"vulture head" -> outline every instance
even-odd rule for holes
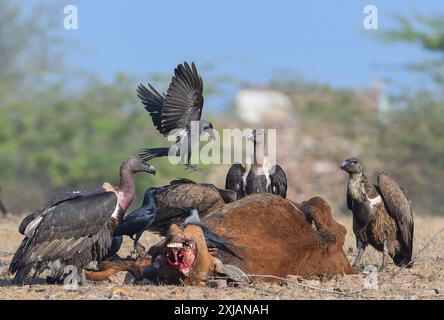
[[[133,156],[123,162],[120,169],[122,173],[122,171],[129,170],[132,174],[140,172],[146,172],[155,175],[156,171],[155,167],[144,161],[143,160]]]
[[[363,165],[361,161],[357,158],[350,158],[341,162],[341,169],[351,174],[357,174],[362,173],[363,169]]]
[[[210,135],[212,140],[216,140],[216,137],[214,131],[213,124],[206,120],[200,120],[199,123],[199,136],[206,132]]]

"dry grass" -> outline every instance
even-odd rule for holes
[[[122,286],[112,283],[87,284],[72,292],[66,291],[63,286],[47,285],[40,279],[22,287],[9,287],[11,277],[7,272],[8,264],[11,258],[10,253],[14,252],[22,237],[16,230],[20,220],[16,217],[0,218],[0,299],[108,299],[112,298],[135,299],[444,299],[444,258],[442,254],[444,247],[444,232],[440,233],[433,241],[429,240],[444,227],[444,218],[434,217],[417,217],[416,222],[414,255],[417,259],[412,269],[400,269],[390,263],[387,270],[379,274],[379,289],[361,291],[365,278],[364,274],[303,279],[298,279],[285,283],[257,283],[250,287],[224,288],[208,288],[142,285]],[[354,236],[351,232],[351,216],[342,216],[337,219],[346,226],[349,231],[344,249],[351,262],[354,258],[356,253]],[[380,264],[380,255],[370,247],[364,257],[364,262],[370,264]],[[157,240],[151,235],[147,234],[141,241],[146,245]],[[126,240],[123,249],[125,253],[130,249],[131,243]],[[120,290],[120,294],[115,293]]]

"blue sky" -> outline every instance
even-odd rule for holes
[[[393,86],[406,85],[415,86],[418,80],[405,72],[399,66],[406,62],[420,60],[425,57],[421,50],[401,45],[385,46],[371,38],[378,30],[365,30],[362,26],[364,5],[375,4],[379,12],[379,31],[391,27],[390,14],[410,14],[416,10],[424,14],[444,12],[444,5],[438,1],[393,0],[389,1],[318,1],[268,1],[234,0],[214,1],[195,0],[183,1],[143,1],[65,0],[60,2],[61,7],[67,4],[76,4],[79,12],[79,29],[75,31],[64,31],[63,35],[68,42],[72,41],[77,49],[67,52],[67,61],[73,66],[83,68],[97,73],[106,79],[111,79],[117,72],[128,72],[145,81],[147,73],[171,73],[176,64],[185,60],[194,60],[200,65],[211,62],[217,65],[217,72],[229,74],[252,84],[263,84],[268,82],[277,69],[298,73],[310,80],[326,83],[336,87],[368,87],[377,79],[389,76],[394,82]]]

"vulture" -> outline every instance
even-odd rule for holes
[[[365,176],[362,162],[356,158],[351,158],[341,162],[341,169],[349,174],[347,189],[347,208],[353,212],[353,230],[356,238],[358,254],[353,266],[358,268],[366,247],[370,245],[383,254],[379,270],[385,269],[387,262],[386,258],[389,254],[396,265],[402,267],[412,267],[413,233],[414,229],[413,212],[410,202],[403,190],[394,179],[385,173],[381,173],[377,178],[378,185],[373,185]]]
[[[99,262],[108,254],[112,243],[112,235],[121,222],[125,212],[135,197],[136,191],[132,176],[140,171],[155,174],[155,168],[147,163],[135,157],[130,157],[120,165],[120,184],[115,187],[106,182],[102,186],[83,190],[78,190],[55,196],[41,209],[27,216],[20,225],[19,230],[25,237],[14,255],[9,270],[14,275],[13,284],[20,286],[34,267],[33,277],[38,276],[47,266],[51,267],[53,277],[48,279],[55,282],[63,279],[64,267],[70,265],[75,266],[80,276],[84,267],[91,261],[95,260]]]
[[[213,210],[236,200],[236,194],[230,190],[220,189],[211,184],[200,184],[184,178],[171,181],[169,185],[164,186],[159,189],[154,196],[156,205],[155,218],[152,224],[147,229],[152,232],[165,236],[171,224],[182,224],[185,219],[183,212],[179,207],[195,207],[202,217]]]
[[[152,224],[155,221],[156,215],[155,195],[158,190],[157,188],[148,188],[145,193],[142,205],[140,208],[135,210],[125,217],[119,227],[115,230],[114,234],[114,238],[120,236],[126,235],[127,236],[134,240],[134,247],[136,247],[141,236]]]
[[[191,151],[196,139],[205,132],[209,133],[212,139],[215,140],[215,136],[212,124],[205,120],[201,120],[201,116],[204,102],[203,93],[203,82],[201,77],[198,73],[194,62],[190,66],[185,62],[176,67],[174,71],[174,75],[168,88],[167,93],[162,95],[149,84],[147,89],[143,84],[138,85],[137,92],[138,96],[151,116],[153,123],[157,130],[164,136],[174,135],[176,138],[176,142],[172,147],[152,148],[146,148],[141,150],[140,155],[141,158],[148,161],[154,158],[172,155],[181,157],[181,160],[188,164],[190,163]],[[196,121],[198,125],[198,132],[192,134],[191,130],[193,121]],[[183,150],[187,154],[181,154]]]
[[[269,166],[267,157],[264,155],[265,135],[263,130],[254,130],[248,137],[248,140],[252,141],[254,145],[253,163],[244,167],[242,164],[237,163],[232,165],[229,170],[226,177],[226,183],[225,188],[236,193],[238,199],[254,193],[271,193],[286,198],[287,184],[286,174],[280,165],[275,165],[270,169],[267,167]]]
[[[198,212],[195,208],[191,207],[179,207],[184,213],[186,217],[184,221],[184,228],[189,225],[199,226],[202,229],[206,243],[209,248],[214,248],[225,252],[241,260],[244,259],[234,252],[234,251],[227,247],[227,245],[237,247],[234,243],[220,236],[216,233],[204,225],[200,219]]]
[[[236,193],[237,199],[240,199],[246,196],[245,188],[244,177],[246,170],[243,165],[239,163],[234,163],[230,168],[226,176],[225,189],[230,190],[231,190]]]

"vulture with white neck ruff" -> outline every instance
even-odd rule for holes
[[[152,174],[156,172],[154,167],[135,157],[130,157],[120,165],[120,183],[117,188],[106,182],[100,187],[92,188],[82,191],[68,192],[55,197],[47,203],[45,207],[31,214],[24,219],[18,230],[25,236],[12,260],[9,270],[15,276],[12,284],[21,285],[33,267],[35,271],[33,277],[37,276],[48,266],[52,267],[53,274],[52,281],[62,281],[65,266],[71,265],[76,267],[80,277],[84,268],[91,260],[101,262],[108,252],[111,246],[113,233],[122,221],[125,212],[135,198],[135,187],[132,176],[139,172],[146,172]]]
[[[412,267],[413,233],[414,229],[413,212],[409,201],[401,187],[391,177],[384,173],[380,174],[377,179],[379,185],[373,185],[364,174],[362,162],[356,158],[351,158],[341,162],[341,169],[349,173],[349,177],[347,191],[347,208],[353,212],[353,230],[355,234],[357,243],[358,253],[357,257],[354,263],[354,267],[358,267],[366,247],[369,244],[377,250],[383,253],[380,270],[384,269],[387,263],[386,256],[390,255],[396,265],[402,267]]]
[[[239,199],[251,194],[258,193],[271,193],[286,198],[287,184],[287,180],[286,175],[282,167],[276,164],[271,168],[269,168],[268,158],[264,155],[265,147],[265,135],[264,130],[253,130],[251,134],[248,135],[248,140],[253,142],[254,145],[253,164],[244,166],[238,163],[232,165],[227,173],[225,189],[235,191],[238,199]]]

